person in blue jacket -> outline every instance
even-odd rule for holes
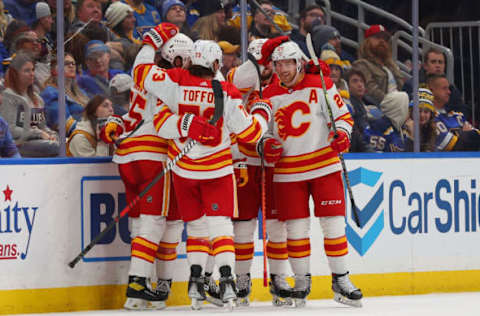
[[[0,115],[0,157],[5,158],[21,158],[20,154],[9,130],[8,124]]]
[[[73,131],[75,122],[76,121],[80,120],[85,107],[89,100],[85,92],[80,89],[76,81],[76,63],[72,55],[66,52],[64,64],[65,82],[65,92],[66,108],[65,112],[66,116],[66,132],[67,136]],[[51,76],[46,82],[46,87],[40,95],[44,101],[46,114],[47,126],[54,130],[58,131],[58,105],[59,97],[57,84],[58,72],[56,59],[51,61]]]

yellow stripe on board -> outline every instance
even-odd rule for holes
[[[40,313],[51,312],[66,312],[86,310],[115,309],[121,309],[124,304],[126,285],[105,285],[101,286],[89,286],[62,288],[23,290],[0,290],[0,314]],[[362,289],[364,296],[400,295],[423,294],[437,292],[463,292],[480,291],[480,270],[473,270],[469,271],[450,271],[372,274],[350,275],[355,285]],[[308,299],[324,299],[333,297],[330,276],[312,276],[312,289]],[[187,296],[187,282],[175,282],[172,286],[172,293],[167,301],[167,305],[186,305],[190,303]],[[256,301],[267,301],[272,300],[268,288],[263,288],[263,279],[254,279],[251,300]]]

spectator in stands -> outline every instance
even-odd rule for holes
[[[124,0],[134,10],[134,14],[136,21],[135,27],[153,27],[157,25],[161,22],[161,16],[159,11],[153,6],[147,3],[143,0]]]
[[[66,119],[66,132],[67,136],[71,133],[75,120],[80,120],[84,109],[86,106],[89,100],[86,94],[79,87],[76,81],[76,64],[75,60],[71,54],[67,53],[66,52],[64,62],[65,89]],[[45,82],[46,86],[42,93],[40,94],[45,104],[47,125],[52,129],[58,131],[58,108],[59,96],[57,83],[58,77],[57,59],[53,59],[51,63],[51,77]]]
[[[223,4],[221,0],[216,0],[212,1],[204,1],[205,4],[200,7],[200,12],[201,16],[195,23],[192,27],[193,38],[207,40],[211,40],[218,41],[219,33],[222,27],[224,27],[226,23],[225,18],[225,13]]]
[[[78,0],[77,5],[76,15],[76,19],[69,29],[69,32],[73,33],[74,32],[81,28],[86,28],[87,25],[96,26],[100,28],[105,32],[107,37],[104,41],[113,40],[115,36],[112,31],[105,26],[101,23],[103,16],[101,5],[99,0]],[[91,39],[99,39],[97,38],[93,38],[87,34],[86,35]]]
[[[67,155],[77,157],[108,156],[112,154],[112,147],[101,140],[99,136],[100,130],[104,121],[111,115],[113,115],[113,109],[111,101],[104,96],[96,95],[91,99],[86,108],[82,120],[77,125],[67,142]]]
[[[435,111],[433,103],[434,99],[432,92],[425,88],[420,88],[418,92],[419,98],[419,121],[420,133],[419,137],[420,143],[420,152],[431,152],[436,151],[436,145],[437,137],[436,126],[434,120],[434,113]],[[410,116],[405,123],[406,139],[405,143],[406,151],[414,152],[414,133],[413,108],[413,100],[410,104]]]
[[[471,151],[476,151],[480,150],[480,132],[469,123],[461,112],[449,111],[446,110],[446,105],[450,97],[450,84],[444,74],[433,74],[427,77],[427,84],[434,97],[434,105],[436,112],[435,120],[437,128],[437,132],[441,140],[438,150]]]
[[[14,141],[10,132],[9,127],[6,121],[0,116],[0,157],[5,158],[21,158],[16,145]]]
[[[13,19],[10,15],[5,12],[4,11],[4,7],[3,2],[4,1],[0,0],[0,76],[3,77],[3,75],[6,70],[4,68],[2,63],[5,58],[6,60],[10,56],[6,46],[4,43],[4,39],[8,25]]]
[[[367,112],[367,108],[363,100],[366,91],[365,84],[366,82],[363,73],[355,69],[351,69],[346,75],[346,77],[348,84],[350,95],[351,113],[354,120],[354,124],[352,134],[352,138],[350,150],[352,152],[370,152],[374,151],[371,145],[366,142],[363,136],[365,129],[369,126]]]
[[[312,34],[312,39],[315,51],[318,57],[319,53],[326,49],[334,50],[340,58],[342,62],[342,68],[346,71],[351,68],[351,62],[355,61],[352,56],[343,50],[341,46],[341,38],[340,34],[337,29],[331,26],[327,25],[317,25],[313,27]]]
[[[420,87],[426,87],[426,80],[428,76],[433,74],[438,75],[445,74],[446,64],[446,58],[443,52],[435,48],[429,48],[423,56],[423,61],[422,68],[419,73],[419,83]],[[462,112],[467,120],[470,120],[472,115],[472,111],[471,107],[465,104],[460,90],[455,85],[451,83],[449,88],[451,93],[448,101],[444,108],[448,111],[453,111]],[[407,92],[412,99],[413,79],[408,79],[405,83],[403,90]]]
[[[179,28],[180,32],[190,37],[195,41],[196,39],[192,38],[192,32],[187,22],[186,14],[186,10],[185,6],[183,2],[179,0],[164,0],[162,7],[162,12],[163,22],[168,22],[174,24]]]
[[[305,54],[305,55],[310,56],[306,44],[306,35],[312,32],[312,25],[321,25],[325,24],[325,14],[324,10],[320,6],[316,4],[312,4],[304,8],[300,13],[299,24],[299,28],[291,31],[290,38],[292,41],[296,42]]]
[[[220,41],[218,43],[221,48],[223,53],[222,66],[220,70],[225,78],[230,69],[236,67],[240,64],[240,60],[238,54],[240,49],[240,45],[234,45],[227,41]]]
[[[48,78],[50,71],[50,67],[48,62],[45,58],[49,55],[41,56],[42,48],[41,41],[36,33],[30,29],[26,29],[26,30],[17,34],[11,46],[11,53],[21,53],[29,55],[33,60],[35,64],[35,78],[34,87],[36,92],[39,93],[42,89],[44,81]]]
[[[133,86],[134,83],[132,78],[127,74],[116,74],[112,79],[109,84],[110,90],[110,98],[113,104],[114,114],[118,115],[122,115],[128,112],[130,102],[129,100],[130,90]]]
[[[381,110],[390,120],[395,129],[399,131],[408,116],[408,96],[405,92],[400,91],[403,85],[403,80],[398,67],[392,58],[392,53],[390,41],[390,35],[382,25],[372,25],[365,33],[365,40],[361,43],[358,54],[360,59],[356,60],[352,65],[364,74],[366,81],[367,93]]]
[[[12,60],[5,76],[5,84],[6,88],[2,95],[2,106],[0,106],[0,116],[4,117],[8,124],[12,135],[23,157],[42,157],[57,156],[59,147],[58,136],[55,132],[48,128],[46,124],[44,104],[40,96],[34,92],[33,86],[34,78],[34,65],[31,57],[22,53],[18,53]]]
[[[85,55],[87,70],[78,79],[79,86],[86,92],[89,97],[93,97],[95,95],[103,95],[107,96],[109,92],[109,82],[115,75],[123,72],[119,70],[114,70],[109,68],[110,58],[110,48],[101,41],[94,40],[88,42],[85,49]]]
[[[8,25],[13,19],[13,18],[9,13],[5,12],[3,0],[0,0],[0,39],[2,42]]]
[[[67,34],[70,27],[75,20],[76,14],[75,6],[73,5],[71,0],[63,0],[64,14],[64,34]],[[50,38],[56,43],[56,18],[57,14],[56,5],[56,0],[47,0],[47,4],[48,3],[52,12],[52,17],[53,23],[52,30],[50,33]],[[67,39],[67,37],[64,38]]]
[[[136,18],[135,20],[134,11],[129,5],[119,1],[112,3],[107,9],[105,13],[105,17],[107,21],[107,26],[124,42],[131,44],[141,44],[139,37],[135,28]]]
[[[29,25],[31,25],[35,19],[35,4],[36,0],[4,0],[4,6],[8,13],[12,15],[12,17],[18,20],[21,20],[25,22]]]
[[[97,0],[78,0],[76,6],[77,10],[76,11],[77,18],[72,27],[75,29],[84,25],[90,20],[97,23],[101,22],[103,15],[102,16],[101,3]]]
[[[271,38],[281,35],[271,26],[273,26],[269,19],[259,10],[255,7],[252,7],[252,11],[253,21],[249,29],[249,35],[250,41],[257,38]],[[260,6],[267,15],[273,20],[275,13],[272,2],[267,0],[258,1]]]
[[[8,25],[5,31],[5,33],[3,39],[3,43],[9,54],[11,54],[11,48],[15,40],[18,35],[19,34],[26,31],[30,29],[26,23],[20,20],[12,20]]]
[[[273,20],[275,25],[272,25],[273,33],[276,33],[277,31],[276,27],[279,27],[283,33],[288,34],[292,31],[292,27],[288,21],[288,15],[277,7],[272,6],[274,13]],[[231,14],[229,7],[236,1],[232,1],[226,4],[226,14],[227,20],[229,25],[233,26],[240,30],[241,26],[241,8],[239,4],[236,4],[231,10]],[[251,25],[253,20],[254,10],[247,10],[247,24],[249,29]]]
[[[51,12],[50,8],[48,4],[44,2],[37,2],[35,8],[35,14],[36,19],[32,24],[32,29],[37,35],[41,42],[41,49],[40,56],[46,56],[51,53],[54,48],[54,43],[50,35],[51,30],[52,32],[53,21]]]
[[[68,33],[65,38],[73,38],[65,44],[65,52],[71,54],[74,58],[76,62],[77,70],[81,72],[86,67],[85,56],[85,48],[87,44],[90,40],[87,36],[81,33],[73,34],[75,33]]]
[[[112,57],[111,55],[110,66],[113,68],[128,71],[132,66],[136,55],[140,47],[141,42],[138,38],[138,35],[134,36],[136,34],[135,25],[135,18],[133,9],[128,5],[118,1],[111,4],[107,9],[105,15],[107,21],[107,25],[117,36],[117,38],[107,44],[111,49]]]
[[[342,62],[336,52],[329,49],[327,49],[322,51],[320,58],[322,60],[329,66],[330,70],[330,77],[336,86],[336,87],[340,93],[341,97],[347,102],[349,102],[350,97],[347,83],[342,77],[343,73]]]

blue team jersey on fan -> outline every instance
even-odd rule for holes
[[[370,126],[367,126],[364,131],[364,137],[365,141],[369,143],[373,147],[375,151],[380,152],[401,152],[405,151],[405,144],[404,140],[401,135],[392,125],[389,119],[385,117],[382,117],[377,119],[370,121]]]
[[[452,150],[457,141],[458,134],[462,131],[463,126],[466,121],[462,113],[453,111],[449,112],[441,111],[443,112],[436,112],[435,114],[434,121],[436,126],[437,134],[436,146],[437,150],[442,151],[448,151]]]

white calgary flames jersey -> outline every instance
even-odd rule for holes
[[[157,112],[154,117],[153,124],[159,136],[173,140],[169,143],[168,155],[171,160],[182,151],[186,142],[186,137],[180,138],[175,135],[181,135],[178,119],[171,120],[173,114],[182,115],[186,113],[192,113],[209,119],[213,116],[215,107],[214,96],[210,81],[191,75],[188,70],[177,68],[166,70],[151,64],[142,63],[135,66],[134,71],[134,81],[143,89],[153,93],[163,101],[163,105],[156,108]],[[217,178],[233,173],[230,134],[236,134],[238,140],[248,143],[256,143],[267,129],[267,123],[261,115],[249,115],[243,107],[240,93],[233,85],[222,81],[224,109],[223,116],[217,123],[222,132],[220,144],[213,146],[208,146],[199,143],[173,167],[173,171],[180,176],[191,179],[204,179]],[[154,55],[154,49],[144,45],[136,59],[148,59]]]
[[[159,137],[153,123],[155,114],[158,113],[158,109],[164,107],[162,100],[151,91],[144,89],[144,83],[145,77],[135,76],[134,86],[130,92],[130,104],[128,113],[122,116],[125,128],[123,133],[120,138],[128,137],[121,142],[114,154],[113,161],[120,164],[140,160],[167,161],[168,139]],[[144,54],[137,57],[135,61],[135,66],[145,62],[151,67],[154,60],[154,56],[149,56]],[[176,126],[181,118],[177,115],[171,115],[165,125]],[[169,138],[177,138],[181,136],[177,129],[173,128]],[[143,120],[143,124],[139,127],[136,126]]]
[[[331,148],[328,138],[331,123],[319,75],[307,74],[294,88],[286,88],[278,82],[269,85],[264,91],[264,97],[270,99],[273,105],[274,117],[273,136],[283,144],[283,153],[281,158],[275,166],[274,182],[289,182],[307,180],[323,176],[341,170],[340,160],[336,152]],[[342,129],[350,135],[353,124],[353,120],[342,98],[330,78],[325,77],[328,101],[330,105],[337,129]]]
[[[133,131],[139,124],[142,119],[144,121],[142,125],[129,136],[122,141],[114,153],[113,161],[117,163],[127,163],[132,161],[141,160],[166,161],[167,157],[168,144],[168,140],[158,136],[153,124],[153,119],[157,106],[162,104],[160,99],[135,85],[131,90],[130,95],[130,105],[129,112],[122,117],[125,127],[124,132],[119,138],[125,137]]]
[[[245,105],[259,98],[259,87],[260,83],[257,71],[253,63],[249,60],[248,60],[238,67],[232,68],[227,75],[227,81],[233,84],[238,88],[242,95],[242,99]],[[247,144],[235,141],[232,145],[232,149],[234,161],[242,161],[249,165],[259,166],[262,164],[256,149],[256,144],[248,143]],[[265,162],[265,166],[274,166],[272,164]],[[277,79],[276,75],[274,75],[273,81]]]

